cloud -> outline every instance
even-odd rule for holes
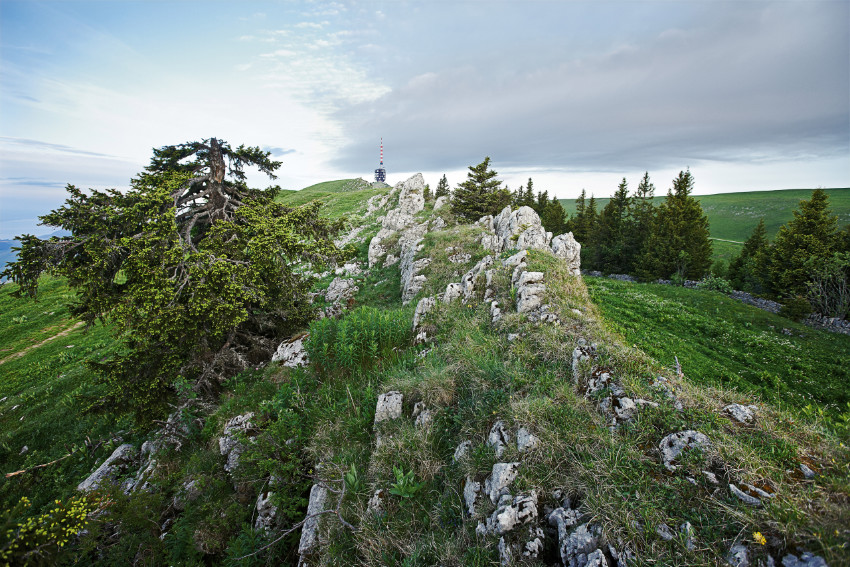
[[[284,156],[289,154],[296,153],[296,149],[286,149],[278,147],[272,146],[263,146],[262,150],[266,152],[270,152],[274,157]]]
[[[89,156],[111,158],[116,158],[117,156],[96,152],[89,151],[61,144],[57,144],[34,140],[0,136],[0,146],[4,145],[19,146],[38,151],[42,151],[59,152],[84,156]]]
[[[846,94],[850,91],[850,59],[848,55],[847,4],[818,4],[813,7],[801,3],[757,4],[733,10],[709,12],[695,24],[675,27],[640,41],[615,44],[596,54],[567,53],[559,60],[536,61],[523,50],[493,52],[491,65],[476,64],[444,66],[417,75],[378,98],[340,109],[336,114],[350,143],[343,147],[333,165],[348,169],[369,162],[377,137],[382,135],[397,169],[452,169],[478,162],[486,154],[503,166],[553,167],[576,171],[679,167],[709,160],[728,162],[824,158],[850,154],[850,110]]]

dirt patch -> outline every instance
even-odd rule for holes
[[[83,325],[83,321],[80,321],[53,336],[47,338],[36,344],[30,346],[21,351],[20,351],[0,360],[0,365],[1,365],[9,361],[23,356],[30,351],[43,345],[53,340],[67,335],[75,329]]]

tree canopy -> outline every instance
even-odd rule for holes
[[[486,157],[480,164],[468,167],[467,179],[458,186],[454,192],[451,203],[453,212],[458,216],[467,220],[476,221],[483,216],[497,214],[512,201],[510,191],[501,187],[501,183],[497,178],[498,173],[490,168],[490,157]]]
[[[175,379],[186,379],[202,392],[214,392],[220,380],[268,358],[280,340],[305,325],[313,313],[307,293],[311,283],[292,269],[297,262],[334,262],[347,256],[331,242],[342,225],[318,217],[318,203],[294,209],[275,203],[276,186],[263,191],[246,187],[244,168],[250,164],[271,177],[281,163],[269,160],[269,152],[241,146],[233,151],[225,142],[212,139],[156,149],[149,167],[131,182],[131,190],[83,191],[69,184],[65,205],[40,218],[44,224],[69,230],[73,236],[43,240],[30,235],[22,235],[18,259],[2,273],[20,285],[19,293],[36,297],[39,277],[45,271],[66,277],[77,297],[71,312],[91,326],[96,320],[111,321],[124,348],[110,359],[92,364],[106,384],[108,393],[94,405],[122,406],[148,416],[170,396]]]

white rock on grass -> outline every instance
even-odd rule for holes
[[[663,463],[666,468],[671,471],[675,471],[677,467],[673,463],[685,449],[696,449],[705,450],[711,446],[709,438],[705,435],[692,429],[668,435],[662,439],[659,445]]]
[[[467,456],[472,444],[470,440],[465,440],[459,444],[454,453],[453,458],[453,462],[457,462]]]
[[[297,338],[290,339],[281,343],[272,357],[272,362],[280,362],[282,366],[289,367],[293,367],[304,366],[308,364],[308,357],[303,342],[310,334],[305,334]]]
[[[475,506],[476,500],[481,489],[481,483],[473,480],[472,477],[467,477],[464,485],[463,494],[464,501],[466,506],[466,510],[470,516],[475,516]]]
[[[727,563],[733,567],[749,567],[748,549],[746,545],[739,543],[732,546],[726,558],[727,559]]]
[[[746,493],[733,484],[729,483],[729,488],[733,495],[746,504],[754,507],[758,507],[762,506],[762,501],[758,498]]]
[[[443,296],[443,302],[447,304],[461,297],[463,288],[460,283],[449,283]]]
[[[354,279],[347,279],[340,277],[336,277],[329,286],[325,294],[325,299],[329,302],[334,303],[332,302],[346,301],[359,291],[359,287],[354,284]]]
[[[449,198],[446,196],[441,196],[436,199],[434,203],[433,210],[435,211],[440,209],[444,206],[449,203]]]
[[[514,530],[517,526],[529,523],[535,521],[538,517],[536,493],[532,492],[530,494],[520,495],[506,503],[500,505],[492,514],[488,519],[486,524],[489,532],[498,535],[503,535]]]
[[[488,436],[487,444],[493,448],[497,459],[502,457],[507,446],[511,441],[511,437],[505,428],[503,421],[499,420],[492,426]]]
[[[305,521],[302,527],[302,531],[298,549],[299,559],[298,567],[306,567],[312,564],[311,560],[318,550],[318,527],[320,516],[317,515],[325,510],[325,506],[328,495],[328,489],[320,484],[315,484],[311,489],[309,497],[308,507]]]
[[[803,552],[799,559],[796,555],[788,554],[782,558],[782,567],[828,567],[824,558],[815,555],[810,552]]]
[[[571,232],[554,237],[552,240],[551,247],[552,252],[557,256],[564,259],[567,263],[569,275],[580,276],[580,255],[581,245],[576,241]]]
[[[501,496],[509,493],[507,488],[515,479],[518,473],[518,468],[520,463],[516,462],[510,463],[497,463],[493,465],[491,474],[485,481],[484,489],[486,494],[490,497],[492,503],[497,504]]]
[[[123,444],[117,448],[113,452],[94,472],[77,486],[77,491],[89,491],[96,490],[102,486],[105,482],[112,482],[117,474],[129,463],[135,458],[136,452],[132,444]]]
[[[427,297],[421,299],[417,304],[414,315],[413,322],[413,328],[414,332],[418,329],[424,318],[433,308],[436,304],[436,301],[434,297]]]
[[[753,422],[755,418],[755,410],[758,410],[757,406],[752,405],[748,406],[744,406],[740,404],[731,404],[724,407],[723,411],[732,417],[732,418],[740,423],[749,424]]]
[[[517,448],[519,452],[524,452],[538,446],[539,442],[539,438],[533,434],[524,426],[520,426],[517,432]]]
[[[380,395],[377,402],[374,423],[377,424],[383,421],[400,418],[402,414],[403,394],[398,391],[391,391]]]

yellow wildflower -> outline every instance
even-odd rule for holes
[[[762,535],[761,532],[754,532],[753,534],[753,538],[755,542],[760,544],[762,545],[766,545],[766,540],[765,536]]]

